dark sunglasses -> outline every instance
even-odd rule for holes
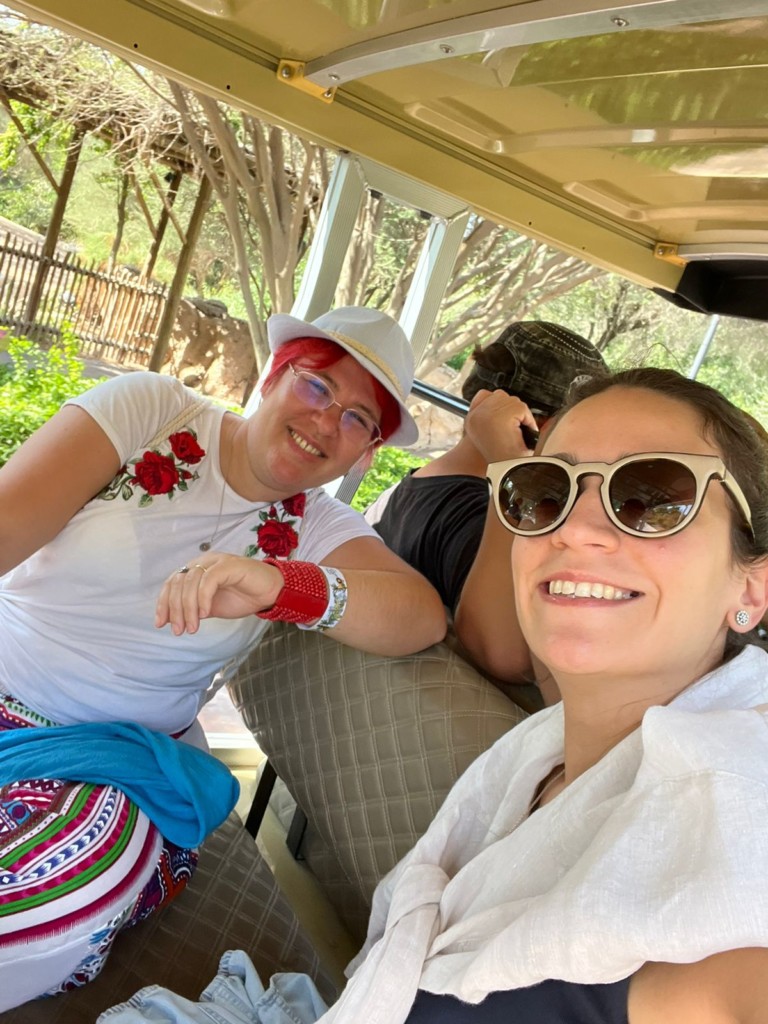
[[[613,463],[580,463],[572,465],[558,458],[532,456],[490,464],[487,472],[496,511],[501,521],[511,532],[524,536],[537,536],[553,531],[562,525],[576,502],[583,476],[601,476],[600,494],[605,511],[612,523],[628,535],[650,538],[665,537],[677,533],[693,521],[701,505],[710,480],[716,479],[724,486],[738,507],[751,534],[751,512],[743,491],[719,457],[678,453],[641,453],[628,456]]]

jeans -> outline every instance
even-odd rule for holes
[[[150,986],[141,990],[127,1002],[111,1008],[99,1016],[97,1024],[140,1024],[145,1021],[154,1024],[312,1024],[328,1009],[308,975],[293,973],[274,974],[266,991],[249,957],[241,950],[226,952],[221,960],[218,974],[201,995],[199,1002],[194,1003],[158,986]]]

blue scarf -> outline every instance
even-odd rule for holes
[[[110,785],[120,788],[145,813],[166,839],[182,847],[195,847],[226,818],[236,803],[240,785],[225,765],[210,754],[189,745],[130,722],[110,722],[9,730],[0,732],[0,785],[26,779],[45,778]]]

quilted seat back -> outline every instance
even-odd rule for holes
[[[443,642],[407,657],[387,657],[361,652],[322,635],[276,622],[227,683],[231,696],[256,740],[309,820],[308,835],[301,852],[355,938],[363,937],[374,887],[423,833],[456,779],[479,754],[525,717],[526,713]]]

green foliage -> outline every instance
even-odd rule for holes
[[[41,173],[20,137],[17,130],[4,111],[0,110],[0,211],[4,218],[19,223],[36,232],[43,233],[47,226],[55,196],[50,185]]]
[[[30,230],[43,235],[49,223],[53,201],[52,192],[46,180],[41,175],[35,178],[22,173],[17,169],[16,173],[7,173],[0,171],[0,208],[4,218],[26,227]]]
[[[102,264],[109,258],[117,229],[118,217],[118,199],[121,187],[122,167],[100,140],[90,135],[86,138],[67,208],[67,218],[75,225],[78,250],[85,260]],[[148,225],[132,190],[127,199],[127,216],[118,257],[119,264],[141,267],[146,259],[152,240]],[[164,245],[154,276],[160,280],[170,281],[173,273],[173,261],[178,255],[180,243],[173,231],[165,237],[171,249],[176,248],[173,257],[166,258]],[[142,189],[151,215],[156,223],[159,218],[161,203],[143,167],[137,167],[135,172]],[[182,224],[188,216],[185,202],[175,210]]]
[[[20,138],[18,131],[9,119],[4,129],[0,134],[0,171],[6,172],[12,169],[15,165],[18,159]]]
[[[768,364],[765,359],[765,349],[768,327],[765,323],[721,316],[718,327],[696,378],[718,389],[736,405],[755,416],[762,424],[768,423]],[[647,365],[672,368],[686,375],[690,373],[709,324],[708,319],[700,314],[687,312],[668,305],[663,316],[646,337],[642,346],[626,336],[616,338],[604,355],[612,368],[619,369],[626,366]]]
[[[27,339],[0,332],[0,349],[7,351],[11,362],[0,365],[0,466],[4,464],[21,443],[57,411],[66,400],[88,389],[99,381],[85,377],[83,363],[77,358],[78,342],[71,330],[65,327],[59,340],[46,349]]]
[[[446,360],[445,365],[458,372],[462,369],[467,360],[471,355],[475,346],[472,344],[451,356]]]
[[[55,197],[54,191],[46,178],[42,176],[24,138],[6,112],[0,113],[0,207],[3,217],[21,224],[36,232],[44,233],[48,225]],[[69,125],[42,110],[14,101],[11,103],[14,115],[24,131],[26,138],[32,141],[37,151],[46,162],[55,177],[59,176],[64,163],[71,130]],[[72,231],[66,220],[62,229],[62,237],[72,237]]]
[[[689,375],[710,322],[707,316],[679,308],[649,290],[633,285],[627,297],[631,302],[629,322],[623,321],[617,334],[602,351],[608,365],[613,371],[642,365],[670,368]],[[734,403],[752,414],[763,424],[768,423],[768,362],[765,358],[768,325],[763,322],[722,316],[697,378],[719,389]],[[597,343],[609,323],[617,290],[621,285],[621,279],[612,274],[596,282],[591,281],[538,308],[536,317],[564,324],[592,341]]]
[[[385,490],[402,479],[409,471],[425,464],[429,460],[422,458],[418,458],[401,449],[389,447],[383,447],[378,449],[371,467],[367,472],[351,504],[359,511],[363,511]]]
[[[63,161],[65,148],[68,138],[69,128],[43,110],[12,100],[11,108],[18,123],[22,128],[27,138],[32,140],[38,152],[54,157],[57,169]],[[0,135],[0,170],[7,171],[14,167],[26,145],[15,123],[6,115],[4,128]]]

